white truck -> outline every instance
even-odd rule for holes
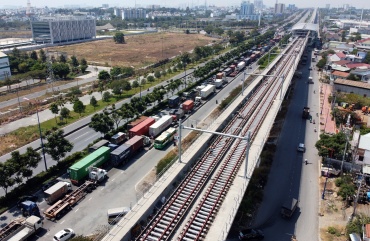
[[[215,92],[215,85],[208,85],[200,91],[200,97],[203,99],[205,99],[213,93]]]
[[[246,65],[247,64],[243,61],[242,61],[236,66],[238,67],[236,67],[238,72],[242,71],[245,67]]]
[[[107,178],[107,171],[103,169],[95,167],[90,166],[89,169],[89,180],[92,181],[96,182],[100,182]]]
[[[31,216],[27,218],[28,219],[22,218],[14,220],[0,230],[0,240],[3,241],[22,241],[27,240],[27,238],[38,231],[43,225],[42,219],[36,216]]]
[[[154,138],[160,134],[171,125],[173,120],[171,115],[164,115],[157,121],[152,125],[149,128],[149,135]]]
[[[217,89],[218,88],[222,88],[223,82],[223,80],[221,79],[216,79],[214,83]]]

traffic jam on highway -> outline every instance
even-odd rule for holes
[[[171,144],[176,145],[177,128],[179,119],[184,120],[190,116],[215,95],[225,86],[231,82],[247,68],[252,69],[252,64],[263,54],[269,51],[274,42],[270,41],[270,45],[256,47],[247,51],[245,55],[228,66],[214,76],[188,92],[183,92],[182,96],[174,95],[168,99],[168,109],[160,111],[156,116],[142,116],[128,124],[128,133],[119,132],[112,136],[110,140],[103,139],[88,148],[89,154],[79,161],[71,166],[67,170],[69,181],[61,178],[51,181],[42,187],[43,197],[48,206],[45,211],[41,212],[37,203],[38,197],[30,196],[23,198],[17,205],[23,217],[12,220],[0,230],[0,240],[25,240],[42,228],[44,223],[48,220],[55,222],[65,215],[76,205],[83,200],[85,196],[107,180],[111,168],[125,165],[129,160],[142,151],[149,151],[153,148],[158,151],[165,149]],[[53,236],[57,240],[66,240],[75,235],[75,231],[71,229],[64,229]],[[124,211],[117,211],[108,216],[109,223],[113,224],[130,210],[125,207]]]

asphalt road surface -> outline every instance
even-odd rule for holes
[[[319,112],[319,88],[318,79],[316,74],[311,74],[314,79],[314,84],[308,84],[307,80],[310,75],[309,67],[309,63],[304,66],[300,65],[299,71],[303,72],[302,78],[296,80],[293,97],[291,101],[279,139],[269,178],[264,190],[264,199],[253,222],[252,227],[263,230],[265,236],[264,241],[270,241],[283,240],[290,241],[291,237],[294,233],[299,241],[313,241],[318,240],[318,209],[319,197],[318,181],[320,160],[314,145],[318,139],[318,132],[314,132],[314,124],[307,120],[302,120],[302,111],[304,106],[308,106],[316,122],[317,130],[319,121],[315,114]],[[299,198],[298,208],[290,219],[285,219],[280,216],[280,209],[285,200],[293,197]],[[299,143],[305,143],[306,147],[306,153],[297,152],[297,147]],[[229,234],[228,240],[237,240],[237,233],[233,232]],[[304,159],[308,159],[308,165],[304,164]],[[312,94],[314,89],[317,94]]]
[[[155,149],[143,151],[123,167],[111,169],[108,174],[109,179],[85,198],[82,202],[75,206],[72,210],[59,220],[55,222],[53,221],[45,220],[44,227],[49,232],[41,232],[38,240],[50,240],[55,233],[64,228],[70,227],[74,229],[77,234],[87,235],[92,233],[100,227],[107,224],[107,218],[106,213],[109,208],[121,207],[125,206],[129,207],[134,205],[142,195],[142,192],[137,192],[135,188],[136,184],[149,172],[166,153],[172,149],[172,145],[168,145],[166,149],[161,151]],[[216,94],[212,96],[195,112],[184,121],[184,125],[189,125],[198,123],[203,119],[216,107],[216,100],[220,101],[228,96],[230,91],[240,84],[244,74],[238,76]],[[85,144],[77,145],[73,148],[84,148],[93,138],[92,134],[83,134],[81,135],[70,135],[69,138],[73,138],[76,143],[81,142]],[[0,225],[2,226],[21,214],[14,208],[3,214],[0,219]],[[42,212],[46,210],[49,206],[42,200],[40,191],[40,199],[39,206]],[[187,134],[189,130],[183,130],[183,137]]]

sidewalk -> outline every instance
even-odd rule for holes
[[[320,116],[320,129],[323,133],[332,134],[336,134],[337,132],[336,126],[335,124],[335,120],[332,119],[331,112],[331,105],[328,101],[328,99],[331,94],[333,90],[333,86],[329,84],[321,83],[320,92],[320,105],[321,109]]]

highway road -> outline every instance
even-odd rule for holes
[[[39,240],[50,240],[52,235],[63,228],[71,227],[79,234],[88,235],[101,226],[107,224],[106,211],[110,208],[134,205],[142,194],[136,192],[135,186],[157,163],[166,153],[172,149],[172,145],[169,145],[166,150],[161,151],[154,149],[147,151],[143,151],[126,165],[122,167],[109,170],[109,180],[90,194],[79,204],[63,217],[56,222],[46,220],[44,225],[48,232],[41,233]],[[242,73],[207,101],[195,112],[184,121],[185,125],[189,125],[198,123],[212,112],[216,106],[216,100],[220,101],[228,96],[231,91],[239,84],[244,76]],[[86,143],[94,139],[93,135],[89,134],[76,135],[74,133],[67,137],[77,142],[84,143],[73,148],[85,148]],[[0,218],[0,225],[4,225],[20,214],[16,209],[12,209]],[[43,211],[50,207],[40,199],[39,207]],[[189,131],[184,129],[183,134],[186,135]],[[101,134],[95,132],[98,136]]]
[[[293,95],[290,104],[278,142],[277,147],[268,181],[264,190],[264,199],[251,226],[263,230],[265,236],[264,241],[289,240],[294,233],[299,241],[313,241],[318,240],[318,209],[319,197],[318,181],[320,160],[314,145],[318,139],[318,132],[314,132],[314,124],[307,120],[302,120],[302,111],[304,106],[309,106],[313,115],[313,119],[316,119],[316,125],[317,131],[319,121],[315,114],[319,112],[319,95],[313,94],[313,90],[319,94],[319,90],[318,78],[316,74],[311,74],[308,69],[309,63],[303,67],[301,64],[299,70],[303,72],[302,78],[296,80],[293,91]],[[291,219],[285,219],[280,216],[280,209],[285,200],[290,197],[299,197],[299,204],[297,209]],[[305,153],[297,152],[297,145],[300,143],[305,143],[307,149]],[[237,234],[235,230],[229,234],[228,241],[237,240]],[[314,84],[308,84],[307,81],[310,74],[314,79]],[[309,165],[303,164],[307,158]]]

